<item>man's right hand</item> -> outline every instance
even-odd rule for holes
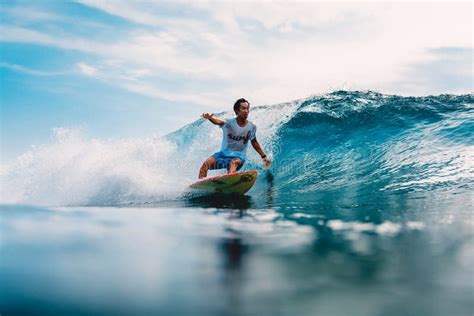
[[[214,116],[213,115],[212,113],[203,113],[202,116],[202,118],[206,119],[210,119]]]

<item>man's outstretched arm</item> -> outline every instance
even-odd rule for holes
[[[222,126],[226,123],[224,121],[213,116],[213,113],[204,113],[200,116],[202,116],[202,118],[207,119],[211,122],[216,125]]]
[[[262,149],[256,138],[254,138],[251,142],[251,143],[253,147],[261,157],[264,162],[267,168],[268,167],[269,167],[271,163],[270,159],[268,158]]]

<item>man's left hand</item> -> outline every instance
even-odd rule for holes
[[[270,159],[267,157],[266,157],[262,158],[262,159],[265,164],[265,167],[268,168],[270,167],[271,163]]]

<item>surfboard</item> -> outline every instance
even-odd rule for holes
[[[250,170],[252,171],[239,172],[218,176],[203,179],[196,182],[190,185],[190,188],[201,191],[205,192],[216,193],[229,193],[244,194],[251,189],[257,179],[258,171],[254,170]]]

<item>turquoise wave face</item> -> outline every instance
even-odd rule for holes
[[[399,194],[409,192],[439,192],[462,193],[472,189],[474,181],[474,145],[474,116],[473,95],[451,96],[410,97],[390,96],[369,92],[354,92],[340,91],[324,96],[311,98],[301,102],[289,120],[280,126],[275,136],[278,141],[273,146],[272,182],[279,198],[287,201],[330,196],[337,200],[351,199],[362,196],[365,202],[391,194]]]

